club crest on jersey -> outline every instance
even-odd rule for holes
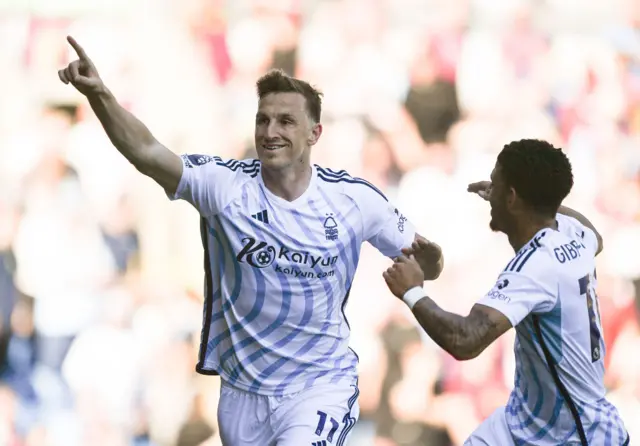
[[[326,240],[330,241],[334,241],[338,239],[338,227],[337,223],[333,217],[333,213],[329,213],[324,221],[324,225]]]

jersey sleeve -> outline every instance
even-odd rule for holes
[[[572,238],[576,236],[580,238],[594,256],[598,249],[598,241],[595,233],[589,228],[581,223],[577,219],[561,214],[556,214],[556,221],[558,225],[558,230],[564,234]]]
[[[190,203],[204,216],[211,216],[219,213],[231,201],[233,192],[246,177],[242,168],[244,164],[235,160],[225,160],[207,155],[185,154],[181,156],[183,164],[183,173],[175,194],[167,194],[170,200],[182,199]]]
[[[545,313],[551,311],[556,304],[557,296],[551,289],[535,278],[518,272],[506,271],[501,274],[493,287],[478,303],[493,308],[506,316],[514,327],[531,313]]]
[[[389,202],[385,196],[368,182],[365,187],[360,187],[357,195],[358,205],[362,213],[363,221],[364,240],[368,241],[385,256],[390,257],[401,255],[401,249],[409,247],[415,238],[415,228],[401,212]]]

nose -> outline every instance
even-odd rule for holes
[[[273,139],[277,138],[278,134],[277,129],[277,123],[274,121],[270,121],[266,126],[264,135],[266,139]]]

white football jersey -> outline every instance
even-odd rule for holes
[[[260,160],[226,160],[206,155],[183,155],[183,174],[174,199],[185,199],[201,213],[206,277],[203,325],[197,370],[204,374],[218,374],[229,384],[240,389],[265,395],[281,395],[301,391],[317,383],[335,383],[341,380],[356,382],[357,355],[348,347],[350,328],[343,313],[357,266],[362,243],[368,241],[386,256],[397,256],[414,241],[415,230],[403,215],[389,203],[382,193],[365,180],[352,177],[344,171],[336,172],[314,165],[310,185],[304,194],[291,203],[274,195],[263,185]]]
[[[516,254],[499,277],[496,284],[479,303],[496,309],[505,315],[516,329],[515,351],[516,369],[514,387],[506,407],[506,419],[516,445],[581,445],[580,439],[583,435],[590,445],[622,445],[627,437],[627,432],[616,408],[606,400],[603,382],[605,348],[599,314],[596,286],[595,258],[597,242],[594,232],[571,217],[557,215],[558,230],[543,229]]]

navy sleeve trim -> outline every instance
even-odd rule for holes
[[[384,200],[388,202],[387,197],[377,188],[372,184],[365,180],[364,179],[350,176],[346,171],[342,170],[338,172],[335,172],[329,169],[320,167],[316,165],[317,172],[320,179],[326,182],[333,183],[346,182],[352,184],[361,184],[368,187],[374,191],[381,196]]]
[[[182,156],[186,168],[192,168],[204,165],[211,162],[215,162],[217,166],[225,167],[235,172],[239,170],[244,173],[252,177],[256,177],[260,168],[260,163],[258,159],[256,159],[249,161],[239,161],[234,159],[224,160],[218,156],[214,156],[198,154],[190,154]]]

